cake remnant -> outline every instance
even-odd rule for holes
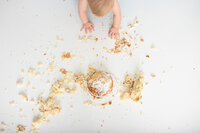
[[[62,80],[58,80],[51,86],[50,91],[48,96],[45,101],[42,95],[40,95],[38,100],[37,101],[37,105],[39,105],[39,108],[40,114],[37,115],[34,119],[32,123],[32,132],[35,133],[37,132],[37,129],[40,124],[49,120],[46,119],[50,116],[54,116],[59,114],[61,110],[61,108],[57,100],[57,96],[62,94],[65,92],[72,94],[75,93],[76,89],[77,88],[73,85],[75,82],[74,73],[67,71],[63,68],[59,70],[63,75],[64,78]]]
[[[93,40],[95,42],[99,41],[98,40],[98,38],[93,36],[89,36],[88,35],[87,40]]]
[[[38,65],[37,63],[38,67],[42,67],[43,65],[43,63],[42,62],[38,62]]]
[[[0,133],[5,133],[5,129],[0,129]]]
[[[24,102],[28,102],[28,96],[27,98],[26,94],[22,93],[19,93],[20,100]]]
[[[33,68],[29,68],[28,73],[29,76],[34,76],[36,70]]]
[[[116,40],[115,45],[115,47],[111,49],[108,49],[104,47],[104,49],[106,49],[108,53],[112,53],[116,54],[123,53],[128,53],[130,56],[131,50],[130,51],[131,43],[128,42],[126,38],[124,38]]]
[[[60,42],[63,41],[64,41],[64,39],[58,36],[56,36],[56,41]]]
[[[51,73],[52,72],[54,71],[54,67],[52,63],[50,63],[48,67],[48,69]]]
[[[26,87],[30,87],[31,84],[29,80],[26,85]]]
[[[157,76],[155,74],[151,74],[151,77],[155,78]]]
[[[13,106],[17,104],[16,103],[15,101],[10,101],[9,104]]]
[[[7,125],[3,122],[1,122],[1,126],[2,128],[6,128]]]
[[[24,75],[24,69],[21,70],[21,75]]]
[[[38,79],[39,78],[41,74],[39,73],[41,72],[36,72],[35,75]]]
[[[123,83],[124,90],[122,91],[121,95],[120,99],[121,97],[121,100],[131,99],[136,102],[140,101],[142,97],[143,86],[144,78],[143,73],[138,73],[140,74],[135,74],[137,75],[133,76],[127,74]]]
[[[88,106],[92,104],[92,101],[90,100],[87,101],[86,100],[83,104]]]
[[[18,79],[16,83],[17,87],[20,88],[23,86],[23,79]]]
[[[18,133],[23,132],[25,132],[26,128],[24,126],[20,125],[17,126],[17,131]]]
[[[144,39],[142,38],[139,39],[141,40],[139,41],[144,42]]]
[[[71,58],[71,54],[68,52],[69,53],[63,52],[61,57],[62,59],[63,60]]]
[[[88,77],[87,81],[87,85],[90,92],[92,96],[100,98],[105,96],[112,91],[113,87],[113,81],[111,75],[109,73],[101,71],[95,71],[93,74]]]

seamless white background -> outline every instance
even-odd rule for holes
[[[82,25],[78,17],[77,0],[67,0],[63,2],[62,0],[0,0],[0,103],[0,120],[7,124],[5,131],[9,133],[15,132],[18,124],[26,125],[26,133],[31,129],[31,123],[33,119],[38,113],[37,108],[34,104],[24,103],[19,100],[18,93],[22,91],[26,91],[29,98],[37,99],[38,95],[42,92],[48,95],[49,86],[45,85],[48,79],[51,84],[60,77],[57,69],[53,72],[46,72],[49,63],[53,62],[52,56],[55,56],[54,64],[59,68],[63,67],[74,72],[86,72],[89,64],[112,73],[121,82],[126,72],[136,72],[139,70],[143,70],[145,74],[145,81],[149,84],[144,86],[143,100],[143,104],[137,103],[130,101],[120,101],[117,95],[112,105],[105,108],[94,106],[89,107],[82,104],[87,99],[80,88],[75,95],[64,94],[58,98],[63,109],[60,115],[49,118],[51,124],[43,123],[40,127],[39,132],[64,133],[68,132],[73,133],[88,133],[92,132],[109,133],[137,133],[142,132],[153,133],[166,133],[170,132],[175,133],[179,132],[184,133],[196,133],[200,132],[200,62],[200,0],[194,0],[119,0],[122,12],[122,27],[126,27],[130,22],[131,24],[136,16],[139,18],[140,24],[137,31],[144,37],[145,41],[139,48],[134,50],[132,58],[124,54],[115,55],[106,53],[102,46],[113,47],[115,41],[108,39],[104,41],[81,43],[78,39],[79,32]],[[91,22],[94,23],[96,31],[92,34],[100,38],[106,37],[111,23],[112,13],[103,18],[96,18],[90,14]],[[46,73],[38,79],[27,75],[27,71],[30,67],[37,68],[37,61],[43,62],[44,66],[38,71]],[[69,61],[61,61],[61,52],[71,52],[75,57]],[[16,87],[16,80],[22,78],[24,85],[21,89]],[[63,37],[64,41],[56,41],[56,36]],[[8,105],[13,99],[17,104],[14,106]],[[157,48],[153,52],[150,48],[152,44]],[[31,81],[31,87],[26,87],[27,81]],[[145,58],[146,53],[150,55],[150,59]],[[23,68],[25,72],[24,76],[20,74]],[[155,79],[150,76],[152,73],[156,75]],[[103,30],[101,26],[103,22],[105,26]],[[42,54],[47,52],[47,57]],[[20,108],[22,108],[23,112],[19,112]],[[95,57],[98,52],[99,56]],[[31,108],[35,108],[34,112]]]

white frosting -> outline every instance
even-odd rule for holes
[[[96,72],[92,75],[91,76],[88,80],[88,88],[91,88],[96,94],[95,96],[94,93],[92,93],[94,96],[99,97],[104,96],[110,91],[112,91],[113,85],[113,81],[111,75],[105,72],[100,71]]]

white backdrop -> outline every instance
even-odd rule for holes
[[[31,123],[33,119],[38,113],[37,108],[34,104],[21,102],[18,95],[21,91],[26,92],[29,99],[34,98],[35,100],[42,91],[47,94],[50,86],[46,85],[48,80],[52,84],[56,79],[60,78],[57,68],[63,67],[74,72],[86,72],[89,65],[108,71],[121,81],[127,72],[135,72],[139,69],[144,71],[145,75],[145,81],[149,84],[144,86],[143,100],[143,104],[137,103],[130,101],[120,101],[119,96],[115,98],[112,105],[105,108],[95,106],[86,106],[82,104],[86,98],[80,88],[75,95],[64,94],[58,98],[63,109],[60,115],[48,118],[52,123],[43,123],[40,127],[39,132],[44,133],[48,132],[57,133],[78,133],[82,132],[87,133],[93,132],[108,133],[121,133],[146,132],[155,133],[172,132],[191,133],[200,132],[200,99],[199,95],[200,91],[200,17],[200,0],[140,0],[120,0],[122,15],[122,27],[126,27],[137,16],[141,24],[138,30],[145,39],[145,43],[137,50],[133,51],[133,59],[124,54],[115,55],[106,53],[102,47],[105,46],[110,47],[114,46],[114,41],[109,39],[95,43],[90,42],[86,43],[81,43],[78,39],[79,32],[82,25],[78,17],[77,0],[7,0],[0,0],[0,88],[0,122],[6,123],[5,131],[9,133],[15,132],[18,124],[26,126],[26,133],[31,129]],[[91,21],[94,23],[96,31],[92,34],[100,38],[107,36],[108,29],[111,23],[109,19],[113,16],[110,14],[103,18],[96,18],[90,14]],[[27,70],[31,67],[36,69],[39,61],[43,62],[44,66],[38,70],[43,74],[40,78],[28,77]],[[72,53],[75,57],[67,61],[62,61],[60,57],[63,51]],[[46,71],[48,64],[53,62],[57,66],[55,72],[50,72]],[[16,81],[19,79],[23,79],[24,84],[22,88],[16,88]],[[17,104],[12,106],[8,103],[14,100]],[[102,30],[101,23],[105,23],[105,29]],[[155,45],[156,50],[151,50],[151,45]],[[150,59],[145,58],[146,53],[150,55]],[[63,38],[64,41],[59,41],[56,37]],[[152,73],[156,75],[155,79],[150,76]],[[26,85],[29,80],[31,84],[30,87]],[[24,75],[20,74],[22,69],[24,70]],[[47,56],[42,55],[46,52]],[[98,52],[99,56],[95,57]],[[54,60],[51,58],[55,56]]]

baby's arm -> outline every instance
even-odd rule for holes
[[[83,24],[83,28],[82,26],[81,31],[84,30],[85,30],[86,35],[88,31],[90,32],[94,31],[94,27],[92,23],[90,23],[88,19],[87,12],[88,0],[79,0],[79,15],[81,20]]]
[[[115,39],[119,38],[119,30],[121,22],[121,11],[120,6],[118,2],[118,0],[115,0],[115,1],[112,11],[114,16],[113,17],[113,24],[109,32],[109,37],[113,38],[111,39],[115,38]]]

